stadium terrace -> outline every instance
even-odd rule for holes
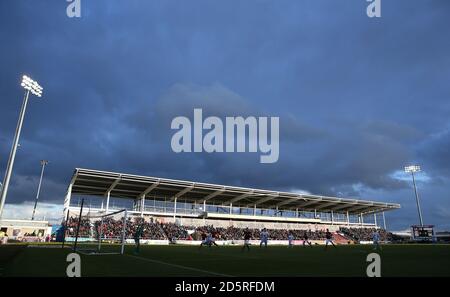
[[[81,197],[85,199],[85,207],[92,213],[107,213],[126,208],[131,216],[146,217],[154,217],[165,221],[191,225],[202,224],[245,226],[258,227],[258,223],[270,224],[274,229],[279,225],[286,227],[305,225],[311,229],[311,224],[318,226],[333,226],[337,228],[345,226],[363,227],[386,226],[384,212],[401,208],[399,204],[315,195],[291,193],[204,183],[127,174],[77,168],[73,175],[68,188],[64,203],[64,216],[79,211]]]

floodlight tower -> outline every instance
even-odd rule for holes
[[[31,220],[34,220],[35,214],[36,209],[38,201],[41,188],[42,181],[44,173],[45,166],[49,163],[48,162],[47,160],[41,160],[41,166],[42,166],[40,178],[38,188],[36,197],[34,206]]]
[[[420,205],[419,198],[416,186],[415,177],[414,173],[416,172],[420,172],[421,170],[420,166],[416,165],[409,165],[411,166],[406,166],[404,169],[406,173],[411,173],[414,189],[416,201],[419,217],[420,221],[420,225],[423,226],[423,222],[421,209]]]
[[[3,187],[1,192],[0,205],[0,219],[2,218],[3,210],[4,206],[11,176],[17,149],[21,131],[26,109],[30,93],[41,98],[43,89],[37,82],[28,77],[29,76],[23,75],[21,86],[25,89],[25,93],[21,109],[20,114],[15,133],[14,139],[7,165],[7,167],[3,183]]]

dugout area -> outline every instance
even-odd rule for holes
[[[211,277],[220,276],[336,276],[365,277],[367,264],[366,256],[373,251],[370,245],[344,245],[325,251],[323,246],[315,246],[311,248],[276,246],[265,248],[252,246],[250,252],[241,252],[241,246],[216,247],[199,249],[195,246],[163,246],[143,245],[138,256],[133,254],[134,245],[126,245],[124,255],[81,255],[81,269],[83,277],[111,276],[118,277],[141,276],[155,277],[186,276],[204,276]],[[0,246],[0,277],[66,277],[67,255],[72,252],[70,248],[62,248],[56,244],[10,244]],[[450,245],[416,244],[406,244],[402,245],[383,245],[383,251],[380,251],[382,276],[398,277],[403,276],[450,276]],[[111,249],[118,248],[111,245]]]

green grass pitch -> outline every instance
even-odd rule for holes
[[[366,276],[366,256],[373,251],[371,246],[357,245],[344,245],[324,251],[324,246],[315,246],[311,248],[298,246],[291,248],[280,246],[270,246],[266,248],[252,246],[250,252],[242,251],[240,246],[203,247],[174,245],[168,246],[142,246],[139,255],[133,255],[134,245],[126,246],[125,255],[81,255],[81,274],[86,277],[93,276],[159,276],[278,276]],[[381,276],[450,276],[450,245],[416,245],[384,245],[382,251],[378,252],[381,257]],[[71,249],[30,247],[26,245],[0,245],[0,276],[66,276],[66,257]],[[119,251],[119,246],[105,246],[104,250]]]

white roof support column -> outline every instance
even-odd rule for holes
[[[117,185],[121,180],[121,174],[111,185],[108,189],[106,193],[105,194],[107,200],[106,201],[106,214],[109,210],[109,208],[110,196],[111,192]]]
[[[385,212],[383,211],[382,213],[383,217],[383,222],[384,228],[386,231],[386,225]]]
[[[174,215],[173,213],[174,220],[174,224],[175,222],[176,215],[177,209],[176,211],[177,207],[177,197],[175,197],[174,202]]]
[[[352,204],[353,205],[357,205],[357,203],[355,202],[353,203],[343,203],[332,208],[335,211],[343,209],[351,209]]]
[[[160,179],[158,179],[155,183],[149,186],[145,191],[140,194],[141,196],[144,195],[144,196],[147,195],[160,184]]]
[[[377,220],[377,216],[375,212],[374,215],[374,222],[376,229],[378,227]]]
[[[203,203],[203,211],[206,212],[206,200],[204,200]]]
[[[349,228],[350,224],[349,213],[347,210],[346,214],[347,218],[347,225]]]
[[[252,191],[248,193],[244,193],[240,195],[235,197],[232,199],[225,202],[223,203],[225,204],[231,203],[229,204],[231,204],[239,201],[243,199],[252,195],[253,195],[254,191],[252,189]]]
[[[361,213],[365,211],[364,209],[368,209],[373,205],[368,205],[364,204],[366,205],[357,205],[348,209],[348,210],[353,212],[357,210],[360,210],[361,212]]]
[[[363,215],[361,212],[360,216],[361,220],[361,226],[363,226],[364,222]]]
[[[195,184],[194,182],[191,186],[187,187],[184,189],[180,191],[176,194],[170,199],[172,201],[178,198],[179,198],[193,189],[194,189],[195,185]]]
[[[230,205],[229,213],[231,216],[232,212],[233,206],[231,202]]]
[[[70,204],[71,202],[72,188],[78,175],[78,172],[76,172],[72,178],[68,187],[65,198],[64,202],[64,206],[63,210],[64,214],[64,218],[65,220],[67,216],[67,212],[69,211]]]
[[[105,208],[106,213],[108,212],[109,208],[110,194],[109,190],[106,195],[106,210]]]
[[[226,189],[224,186],[223,189],[218,190],[210,194],[203,198],[203,199],[207,201],[221,194],[226,191]]]
[[[64,219],[66,219],[67,215],[67,213],[69,210],[70,205],[71,201],[72,188],[73,184],[71,183],[68,187],[64,202]]]
[[[299,200],[299,198],[294,198],[290,199],[287,199],[284,201],[278,203],[277,206],[283,206],[287,204],[289,204],[293,202],[295,202]]]
[[[253,215],[256,216],[256,205],[255,203],[254,208]]]
[[[322,200],[323,199],[318,199],[316,200],[304,200],[307,201],[299,206],[302,208],[303,208],[307,206],[316,204],[321,202]]]
[[[335,205],[339,202],[327,202],[329,203],[324,203],[320,205],[315,207],[318,210],[320,210],[328,207],[334,205]]]
[[[331,212],[331,222],[333,226],[334,224],[334,214],[332,210]]]
[[[279,197],[279,193],[275,195],[269,195],[266,197],[260,199],[255,202],[256,206],[257,205],[267,202],[276,198]],[[276,209],[278,210],[278,205],[276,205]]]
[[[160,180],[159,178],[156,182],[151,185],[138,196],[142,199],[141,202],[141,217],[143,217],[143,213],[145,209],[145,197],[154,189],[160,184]]]
[[[145,208],[145,199],[146,195],[141,195],[140,197],[141,201],[140,199],[140,205],[141,217],[143,217],[143,215]]]

